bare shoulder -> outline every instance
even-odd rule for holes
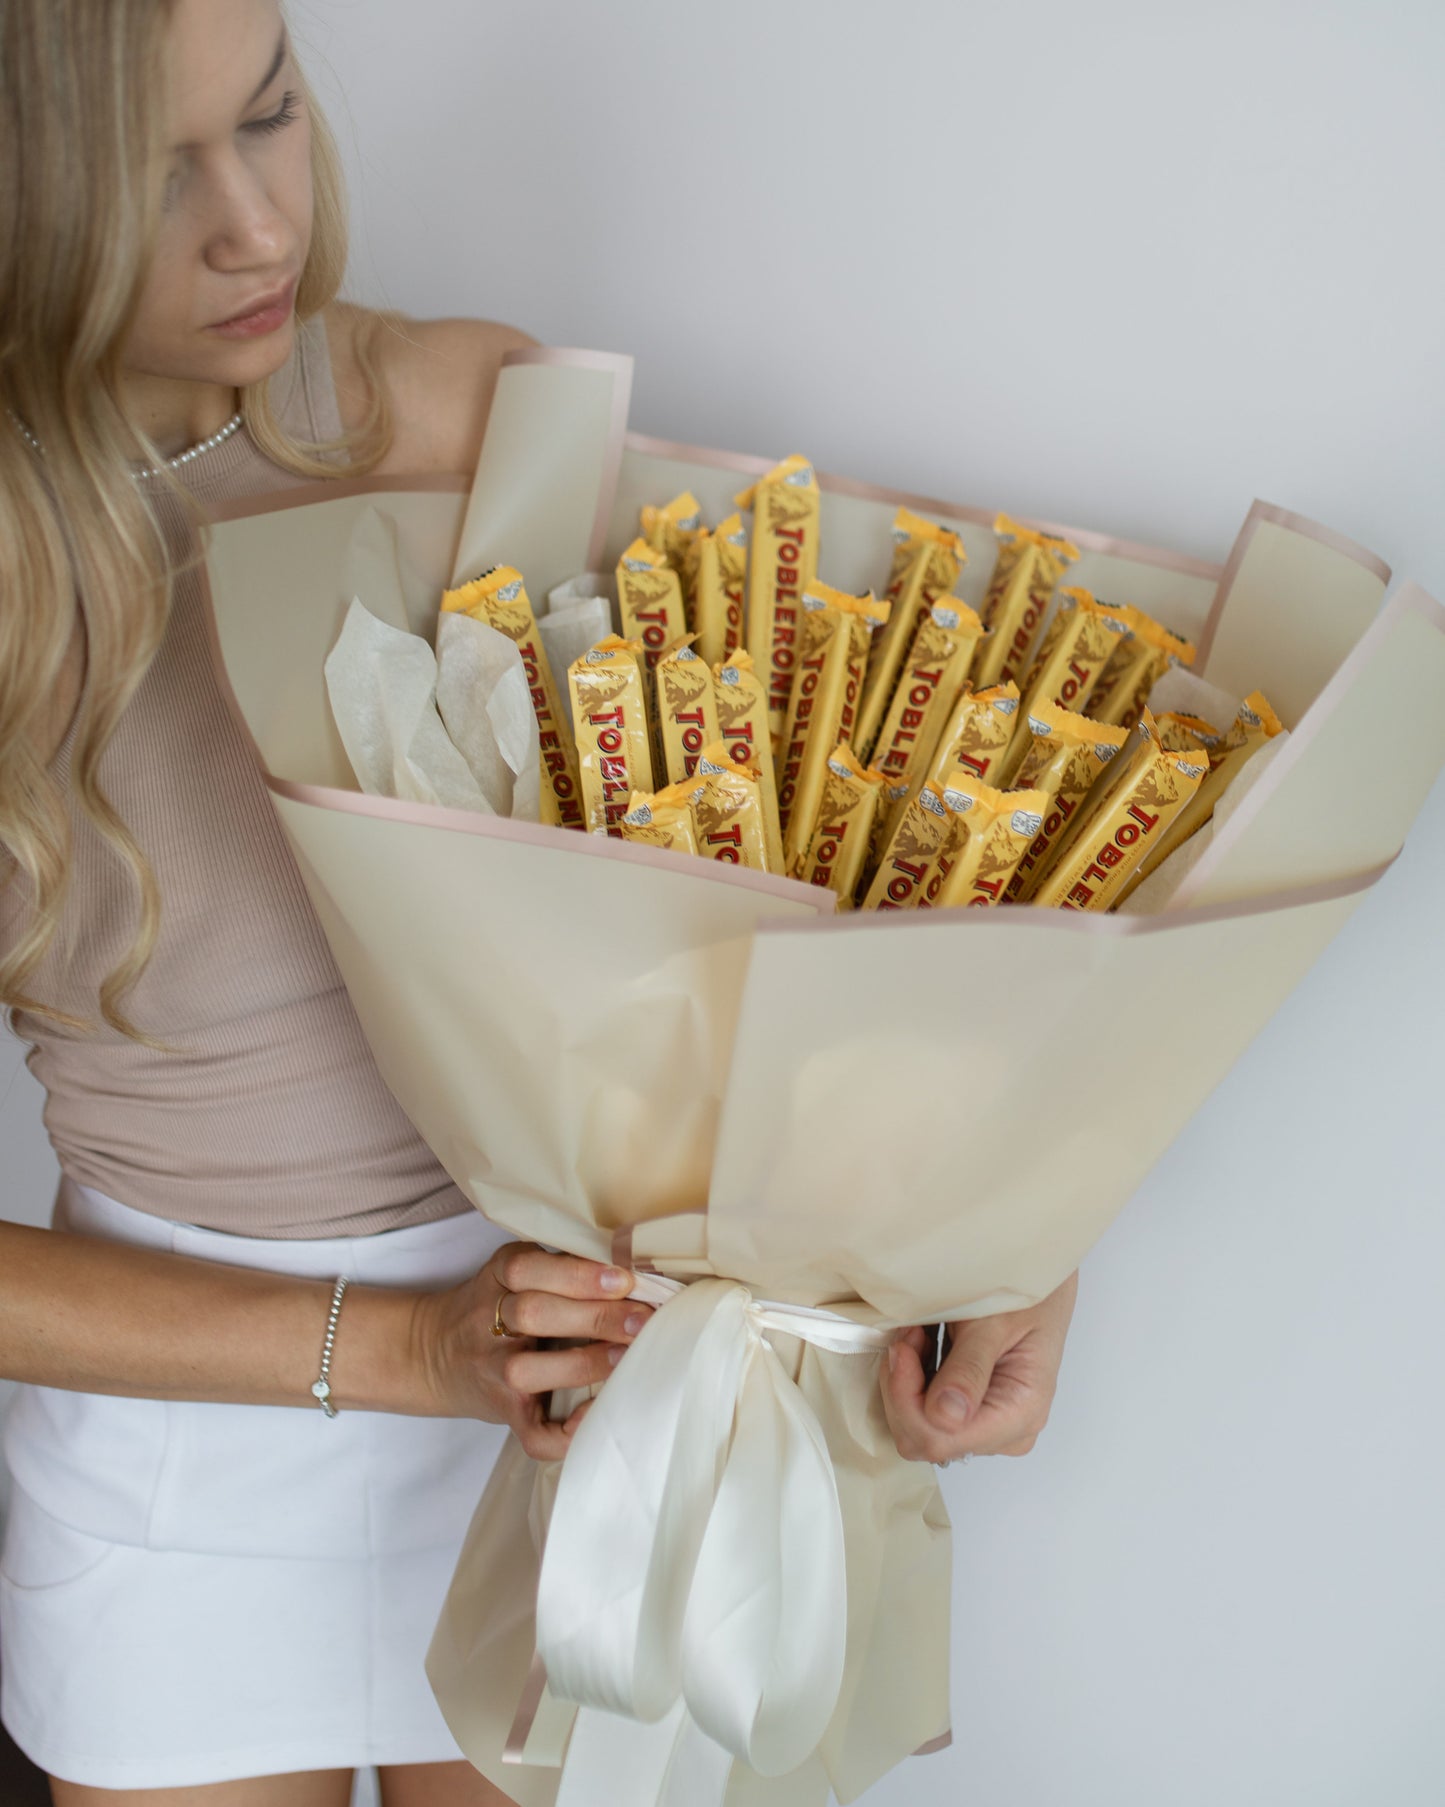
[[[384,318],[352,304],[336,303],[327,313],[327,327],[339,407],[344,427],[358,427],[366,415],[367,387],[358,350],[370,336],[376,368],[386,384],[394,410],[394,443],[379,468],[383,473],[472,472],[479,455],[498,375],[507,352],[537,343],[528,334],[505,324],[465,319],[426,321]]]

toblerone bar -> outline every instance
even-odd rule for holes
[[[673,785],[654,795],[634,791],[629,798],[628,809],[621,821],[620,832],[623,839],[639,844],[696,855],[698,850],[690,798],[694,785]]]
[[[647,666],[650,671],[664,652],[688,633],[679,576],[664,555],[639,538],[633,541],[621,557],[616,571],[623,639],[640,641],[645,653]]]
[[[1081,556],[1078,548],[1063,539],[1022,527],[1001,516],[995,521],[995,532],[1000,541],[1000,566],[991,585],[984,619],[990,636],[980,652],[974,681],[981,688],[1008,681],[1021,682],[1029,668],[1032,651],[1054,589],[1065,568]]]
[[[770,872],[784,872],[783,846],[777,806],[777,786],[765,687],[755,670],[751,655],[740,649],[724,664],[714,668],[714,697],[720,736],[734,763],[757,766],[760,776]]]
[[[894,559],[884,599],[891,605],[888,623],[874,638],[860,711],[856,740],[865,757],[875,756],[879,734],[904,665],[910,657],[914,638],[934,605],[947,599],[966,559],[962,543],[956,534],[900,507],[893,526]],[[962,609],[964,605],[954,602],[947,605]]]
[[[761,775],[758,766],[734,761],[725,744],[718,742],[705,749],[699,761],[696,780],[688,787],[699,854],[715,861],[746,866],[756,871],[770,872],[762,800]]]
[[[1018,688],[1010,683],[974,693],[965,682],[964,693],[955,702],[939,736],[927,772],[897,784],[890,783],[880,803],[869,867],[877,860],[925,782],[937,795],[951,770],[960,766],[973,778],[990,781],[995,764],[1010,745],[1019,704]]]
[[[864,909],[903,909],[916,908],[932,872],[938,855],[951,833],[952,818],[936,790],[926,784],[907,804],[871,882],[863,904]]]
[[[813,467],[807,458],[793,454],[734,500],[739,507],[754,510],[745,644],[757,663],[767,689],[770,727],[775,739],[781,736],[788,712],[802,626],[802,595],[817,573],[821,498]]]
[[[1007,901],[1025,901],[1046,868],[1051,850],[1058,843],[1078,807],[1089,794],[1102,771],[1128,740],[1128,731],[1096,723],[1055,703],[1040,701],[1026,718],[1032,742],[1016,777],[1020,788],[1038,788],[1049,796],[1041,828],[1025,854],[1007,892]]]
[[[584,810],[588,831],[621,837],[621,823],[633,791],[651,792],[653,780],[642,665],[636,643],[610,635],[571,665],[568,674],[578,748]]]
[[[1086,710],[1090,696],[1117,643],[1114,622],[1100,609],[1090,591],[1073,588],[1061,591],[1062,604],[1048,630],[1023,691],[1023,703],[1009,750],[998,766],[994,780],[995,786],[1008,786],[1030,749],[1030,714],[1038,703],[1046,701],[1078,714]]]
[[[1088,710],[1095,719],[1108,724],[1131,727],[1138,717],[1153,686],[1173,662],[1188,666],[1193,665],[1197,651],[1190,642],[1174,634],[1140,610],[1125,605],[1107,606],[1105,612],[1126,624],[1130,634],[1117,648],[1097,681]]]
[[[690,602],[689,574],[692,567],[692,550],[702,527],[700,506],[691,492],[683,492],[662,508],[645,504],[640,511],[640,534],[648,545],[662,554],[681,579],[685,604]]]
[[[941,796],[954,819],[951,832],[935,863],[935,870],[925,885],[919,907],[990,907],[1003,901],[1018,866],[1041,827],[1048,794],[1037,789],[1002,792],[957,771],[950,775]]]
[[[513,567],[496,567],[476,580],[444,594],[441,606],[444,611],[465,613],[504,634],[518,649],[539,731],[539,750],[542,776],[540,820],[545,824],[580,829],[585,825],[577,757],[568,719],[559,696],[521,575]]]
[[[720,730],[715,699],[713,673],[687,639],[664,653],[658,661],[653,676],[656,689],[656,706],[665,772],[669,783],[677,783],[693,777],[703,748],[718,739]]]
[[[730,659],[743,645],[747,541],[740,514],[733,514],[713,531],[703,528],[692,545],[689,563],[694,628],[698,653],[711,667]]]
[[[942,734],[958,701],[984,630],[980,619],[971,608],[952,597],[926,610],[901,671],[875,745],[873,764],[883,774],[890,786],[911,785],[927,773]]]
[[[1212,747],[1205,742],[1206,751],[1198,756],[1209,759],[1209,772],[1195,793],[1148,852],[1124,890],[1125,897],[1210,819],[1221,796],[1245,764],[1269,741],[1284,730],[1276,714],[1262,694],[1255,691],[1242,703],[1235,723]],[[1198,722],[1195,729],[1207,729],[1207,724]],[[1174,717],[1175,722],[1191,719]]]
[[[778,764],[778,803],[784,850],[784,870],[791,873],[807,854],[829,757],[841,740],[852,740],[872,631],[887,620],[889,606],[866,594],[858,598],[815,581],[803,594],[803,637]]]
[[[882,774],[863,767],[846,743],[839,744],[830,757],[811,843],[797,876],[805,882],[835,891],[841,910],[851,909],[863,872],[878,804],[884,785]]]
[[[1124,749],[1105,769],[1031,900],[1036,906],[1105,912],[1116,902],[1153,845],[1188,802],[1208,772],[1208,756],[1171,753],[1161,746],[1151,713],[1146,709]]]

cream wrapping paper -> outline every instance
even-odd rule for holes
[[[469,1197],[516,1232],[602,1258],[630,1231],[636,1259],[684,1279],[720,1275],[762,1301],[829,1309],[863,1327],[985,1314],[1041,1299],[1063,1280],[1393,856],[1445,757],[1445,610],[1409,586],[1377,615],[1388,574],[1372,556],[1283,511],[1256,504],[1225,569],[1066,528],[1085,555],[1069,578],[1110,600],[1133,602],[1201,641],[1202,674],[1233,694],[1261,687],[1293,732],[1189,874],[1176,907],[1156,916],[1099,918],[1023,909],[830,918],[820,890],[560,831],[357,794],[327,710],[320,671],[346,603],[344,546],[361,508],[384,509],[434,595],[408,590],[409,625],[429,633],[446,576],[504,559],[522,567],[535,594],[611,562],[634,534],[638,505],[692,488],[710,519],[770,463],[623,438],[628,373],[616,360],[525,352],[504,371],[471,498],[390,482],[292,491],[272,513],[237,507],[217,526],[209,560],[219,658],[256,745],[284,828],[387,1082]],[[850,1801],[908,1752],[947,1733],[948,1531],[931,1472],[898,1460],[880,1412],[876,1354],[840,1354],[771,1330],[775,1356],[827,1440],[844,1534],[846,1638],[838,1696],[817,1749],[788,1775],[769,1781],[678,1720],[672,1741],[590,1708],[577,1721],[564,1801],[664,1800],[681,1776],[731,1804]],[[555,1800],[574,1709],[545,1691],[534,1662],[539,1543],[557,1483],[512,1450],[480,1505],[434,1644],[429,1671],[452,1728],[471,1760],[526,1807]],[[992,509],[965,509],[823,477],[822,577],[856,592],[879,582],[899,502],[959,530],[972,559],[960,590],[975,603],[992,567]],[[1034,1025],[1041,1017],[1094,1050],[1039,1123]],[[1384,705],[1391,711],[1397,783],[1370,789],[1359,758]],[[1161,1068],[1143,1022],[1189,1023],[1190,1059]],[[640,1342],[609,1386],[648,1366]],[[946,1139],[905,1133],[932,1118],[951,1125]],[[616,1628],[602,1611],[590,1632],[600,1650]],[[617,1782],[630,1751],[639,1758],[632,1793]]]

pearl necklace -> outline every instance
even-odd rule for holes
[[[225,425],[214,434],[177,455],[164,461],[164,465],[133,468],[131,474],[134,481],[141,482],[160,474],[161,470],[178,470],[229,440],[244,424],[243,414],[239,410]],[[38,455],[44,457],[44,448],[40,441],[24,421],[11,410],[7,409],[9,416],[22,435]]]

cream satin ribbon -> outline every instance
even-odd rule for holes
[[[818,1421],[766,1339],[774,1331],[840,1354],[874,1355],[886,1349],[895,1332],[858,1325],[827,1311],[758,1301],[738,1282],[705,1278],[688,1285],[649,1274],[633,1295],[659,1307],[579,1425],[561,1472],[542,1563],[537,1608],[537,1647],[552,1695],[580,1705],[568,1748],[556,1807],[706,1807],[722,1801],[734,1757],[764,1775],[786,1774],[813,1754],[833,1716],[841,1684],[846,1633],[846,1585],[842,1522],[832,1462]]]

